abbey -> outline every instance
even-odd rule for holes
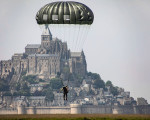
[[[25,53],[21,53],[21,54],[16,53],[12,56],[11,60],[4,60],[0,61],[0,78],[7,78],[11,73],[13,74],[12,78],[20,74],[25,71],[27,75],[36,75],[40,77],[38,78],[48,79],[56,77],[58,73],[63,73],[61,72],[65,69],[63,68],[68,68],[70,72],[71,73],[75,74],[79,74],[81,76],[85,76],[87,71],[87,66],[85,56],[83,51],[81,52],[72,52],[69,50],[66,42],[63,42],[57,38],[52,38],[52,35],[48,27],[45,27],[45,28],[41,36],[41,44],[28,44],[25,48]]]

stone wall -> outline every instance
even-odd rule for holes
[[[94,114],[92,113],[97,114],[95,113],[99,114],[97,113],[104,114],[112,114],[112,106],[103,106],[105,105],[98,106],[88,105],[84,105],[83,107],[82,105],[81,112],[81,113],[86,114]]]
[[[150,114],[150,105],[137,105],[139,106],[134,106],[134,110],[135,114]]]
[[[118,106],[113,106],[112,110],[113,114],[135,114],[134,109],[134,107],[130,105],[122,105]]]
[[[78,104],[72,104],[69,106],[53,107],[28,107],[18,106],[17,110],[15,109],[0,109],[0,114],[150,114],[150,105],[133,106],[107,106],[101,105],[97,106],[91,105],[82,105],[82,106]]]
[[[0,114],[18,114],[18,110],[16,109],[17,110],[11,109],[4,109],[0,108]]]
[[[113,114],[150,114],[150,105],[139,105],[135,106],[125,105],[121,105],[119,106],[113,106],[112,110]]]

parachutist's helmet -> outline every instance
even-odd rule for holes
[[[38,24],[89,24],[89,25],[93,23],[94,17],[94,15],[91,9],[85,5],[81,3],[77,2],[69,1],[62,2],[64,1],[60,1],[58,2],[53,2],[46,5],[39,10],[36,15],[36,19]]]

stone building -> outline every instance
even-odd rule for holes
[[[43,89],[43,85],[39,84],[31,84],[29,85],[30,89],[30,92],[33,93],[36,91],[42,91]]]
[[[12,73],[12,64],[11,60],[2,60],[4,61],[0,61],[0,71],[1,77],[2,75],[5,79],[10,73],[11,71]]]
[[[140,97],[141,98],[137,98],[137,105],[148,105],[147,99],[146,101],[144,98]]]
[[[85,56],[83,51],[81,52],[72,52],[69,50],[66,42],[63,42],[57,38],[52,38],[52,35],[48,27],[45,27],[45,28],[41,36],[41,44],[28,44],[25,48],[25,53],[16,53],[12,56],[11,60],[1,61],[0,62],[0,78],[4,77],[6,78],[13,70],[14,74],[12,77],[13,81],[16,79],[18,79],[22,72],[26,72],[27,75],[36,75],[40,78],[45,79],[50,79],[56,77],[57,73],[62,73],[64,67],[68,67],[70,71],[70,73],[78,74],[81,76],[85,76],[87,71],[87,66]]]

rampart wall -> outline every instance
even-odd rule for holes
[[[97,106],[91,105],[81,105],[83,106],[76,104],[71,104],[70,106],[52,107],[30,107],[18,106],[18,108],[16,109],[0,109],[0,114],[150,114],[150,105],[131,106],[107,106],[101,105]]]

